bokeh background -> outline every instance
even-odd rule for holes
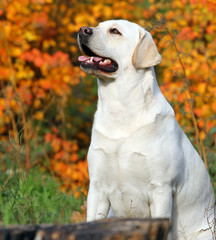
[[[97,101],[97,86],[95,77],[86,75],[80,70],[78,60],[79,52],[76,39],[79,28],[83,26],[97,26],[99,22],[111,19],[126,19],[137,23],[151,32],[162,56],[162,63],[156,67],[157,78],[162,91],[175,110],[177,120],[192,142],[202,157],[212,179],[212,184],[216,187],[216,59],[216,0],[118,0],[81,0],[0,0],[0,224],[81,221],[85,215],[85,201],[88,188],[88,174],[86,156],[90,140],[91,128]]]

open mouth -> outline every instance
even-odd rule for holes
[[[87,56],[79,56],[78,60],[81,62],[81,66],[84,68],[89,68],[95,70],[100,70],[107,73],[111,73],[116,72],[118,68],[118,64],[113,60],[109,58],[99,56],[92,52],[86,45],[82,44],[81,45],[82,52]]]

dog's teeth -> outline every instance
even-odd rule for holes
[[[107,59],[103,62],[109,64],[112,62],[108,59]]]
[[[93,57],[91,57],[89,61],[89,62],[93,62]]]
[[[99,62],[99,64],[103,65],[107,65],[111,63],[111,60],[107,59],[104,60]]]

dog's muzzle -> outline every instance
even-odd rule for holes
[[[108,73],[112,73],[117,71],[118,69],[118,64],[113,59],[106,57],[100,56],[93,51],[89,46],[89,44],[90,40],[93,35],[93,29],[88,27],[81,27],[79,30],[78,37],[78,41],[80,49],[85,56],[81,56],[77,59],[81,62],[81,66],[84,70],[85,69],[99,70]]]

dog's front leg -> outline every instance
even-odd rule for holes
[[[169,218],[171,221],[172,214],[173,196],[172,192],[172,188],[169,184],[165,184],[161,183],[162,184],[153,184],[153,188],[150,195],[151,197],[150,203],[150,207],[151,217],[154,218]],[[171,231],[170,230],[167,240],[170,240],[175,239],[177,238],[173,236]]]
[[[90,184],[87,201],[87,222],[101,219],[107,217],[110,206],[110,204],[103,189],[99,186],[97,182],[93,181],[91,181]]]
[[[172,189],[170,185],[156,184],[155,184],[151,193],[151,200],[150,207],[151,217],[160,218],[167,218],[171,219],[172,211],[173,198],[172,193]]]

